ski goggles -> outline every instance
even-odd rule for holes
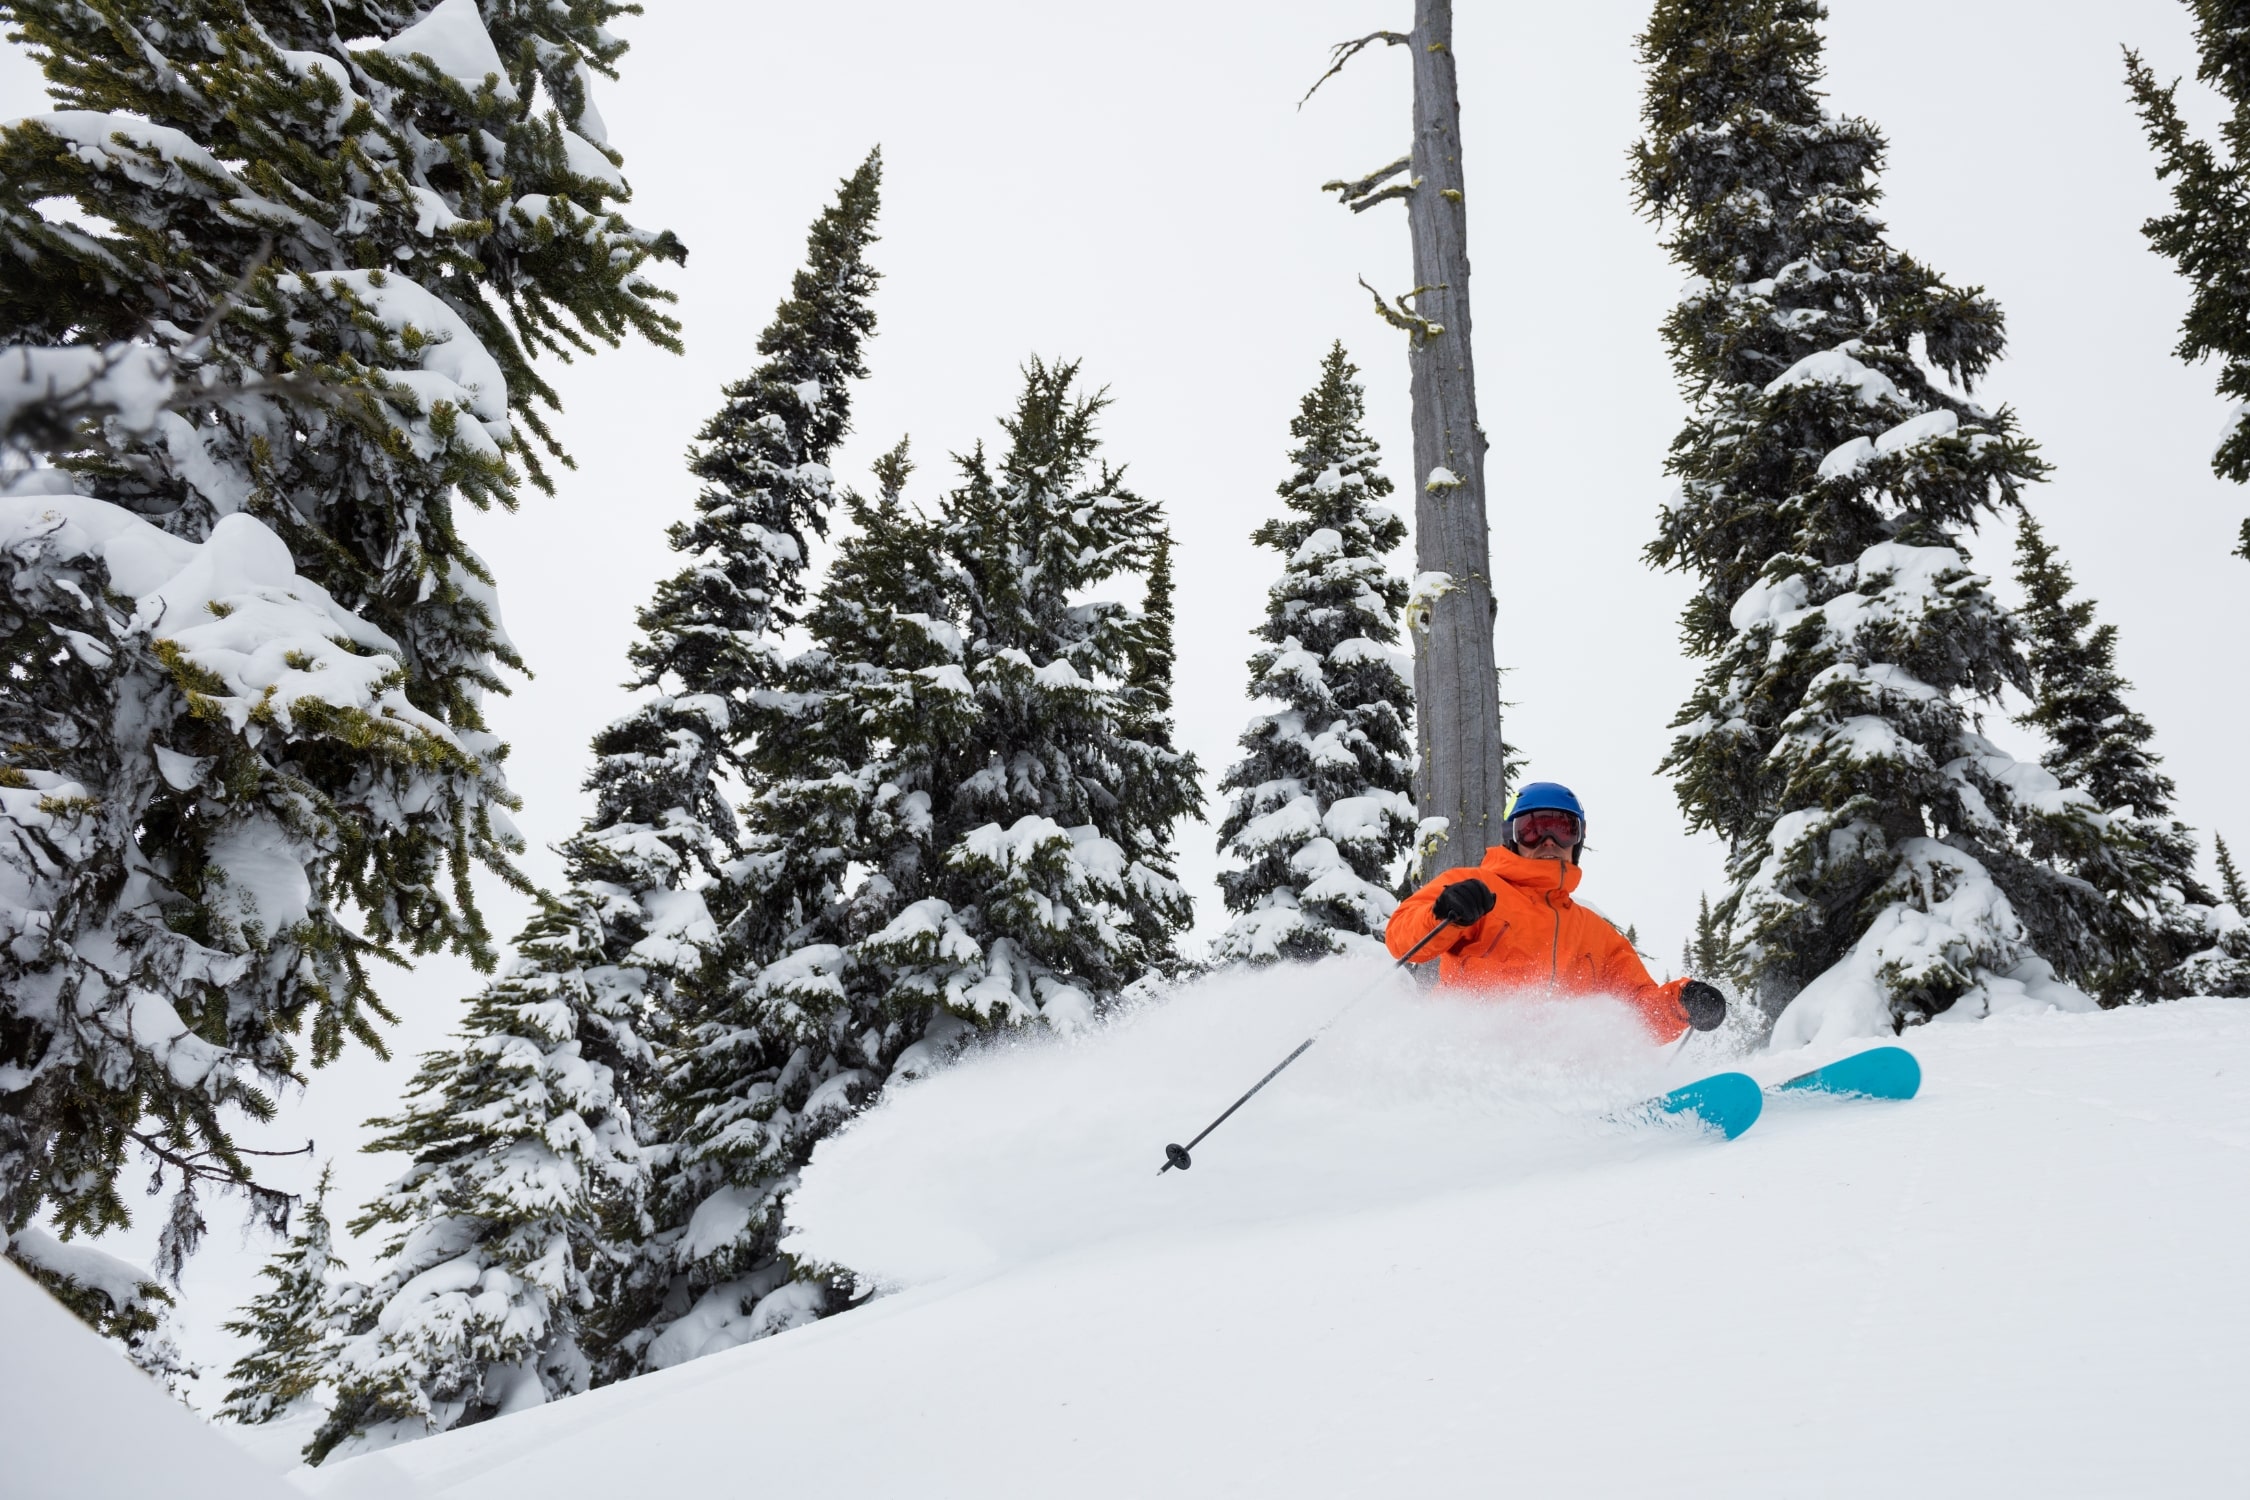
[[[1557,809],[1538,809],[1525,812],[1512,819],[1509,825],[1513,842],[1520,848],[1534,847],[1540,843],[1552,841],[1566,847],[1576,846],[1582,839],[1582,826],[1580,820],[1569,812]]]

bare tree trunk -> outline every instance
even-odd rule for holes
[[[1418,0],[1412,37],[1414,126],[1406,201],[1412,244],[1415,328],[1410,335],[1417,569],[1424,577],[1412,628],[1419,765],[1416,782],[1419,816],[1447,820],[1442,843],[1423,845],[1422,877],[1477,862],[1499,835],[1503,790],[1503,760],[1494,641],[1496,608],[1491,581],[1484,479],[1485,437],[1476,420],[1464,190],[1451,0]]]

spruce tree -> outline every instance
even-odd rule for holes
[[[2027,598],[2022,612],[2035,684],[2032,706],[2019,721],[2044,732],[2053,747],[2041,760],[2063,787],[2083,792],[2102,816],[2085,824],[2088,835],[2061,851],[2072,870],[2107,898],[2107,921],[2101,926],[2102,952],[2069,976],[2107,1003],[2172,998],[2191,993],[2250,993],[2250,970],[2235,974],[2211,910],[2217,901],[2195,875],[2197,852],[2191,832],[2170,815],[2174,785],[2150,747],[2154,728],[2125,699],[2129,686],[2115,669],[2116,626],[2095,623],[2095,601],[2076,598],[2070,573],[2028,513],[2019,522],[2016,577]]]
[[[246,1425],[264,1424],[288,1414],[313,1397],[326,1379],[328,1345],[343,1331],[329,1274],[344,1267],[333,1251],[331,1223],[325,1211],[332,1173],[324,1168],[311,1201],[305,1204],[290,1238],[259,1272],[268,1285],[243,1308],[240,1317],[220,1325],[228,1332],[253,1341],[254,1347],[227,1370],[230,1383],[219,1416]]]
[[[853,528],[804,623],[811,640],[758,705],[744,765],[744,855],[727,879],[745,894],[725,933],[722,988],[695,1015],[664,1086],[670,1120],[657,1255],[619,1352],[638,1367],[663,1367],[783,1330],[837,1308],[849,1295],[780,1253],[785,1198],[813,1147],[891,1076],[935,1067],[969,1029],[1038,1017],[1087,1014],[1168,954],[1187,913],[1170,869],[1168,808],[1193,797],[1193,762],[1171,748],[1169,603],[1159,516],[1106,470],[1087,476],[1096,402],[1069,399],[1070,372],[1035,368],[1036,401],[1003,479],[969,460],[969,480],[937,523],[921,519],[901,499],[908,468],[903,447],[877,464],[878,501],[845,500]],[[1038,805],[1084,820],[1046,841],[1037,873],[1068,882],[1104,966],[1096,979],[1065,945],[1024,932],[1030,870],[994,905],[971,863],[1002,831],[993,820],[994,763],[1013,764],[1033,789],[1055,777],[1067,790]],[[1143,609],[1078,600],[1085,589],[1136,565],[1151,571]],[[1009,578],[1012,637],[976,624],[976,598]],[[1024,987],[985,1009],[971,990],[996,972]],[[999,750],[1011,730],[1049,735],[1036,759]],[[1076,420],[1075,434],[1057,443],[1053,425]],[[1032,469],[1056,491],[1036,492]]]
[[[758,343],[761,365],[725,390],[724,403],[700,432],[688,467],[702,483],[694,519],[673,529],[672,545],[693,561],[659,588],[641,623],[645,640],[634,655],[644,683],[672,679],[693,695],[713,697],[726,710],[727,762],[747,778],[787,724],[786,710],[770,701],[786,672],[782,634],[798,622],[806,596],[809,541],[825,534],[836,497],[830,460],[849,426],[849,381],[866,376],[863,346],[876,324],[870,301],[879,275],[866,260],[880,203],[880,152],[871,152],[811,227],[806,262]],[[755,950],[776,941],[776,929],[825,877],[788,875],[811,886],[777,894],[772,869],[748,869],[730,884],[742,909],[725,908],[721,919],[758,924],[760,931],[734,935]]]
[[[507,988],[513,997],[544,995],[594,1013],[574,1023],[577,1036],[595,1026],[608,1100],[600,1107],[653,1144],[649,1118],[657,1102],[654,1039],[668,1034],[689,990],[715,961],[720,944],[703,896],[722,846],[734,840],[734,820],[717,787],[728,715],[716,696],[674,693],[645,655],[646,639],[636,645],[636,664],[651,670],[642,703],[594,737],[594,768],[586,784],[596,803],[583,828],[560,848],[568,884],[524,934]],[[569,1324],[541,1345],[543,1390],[551,1398],[610,1374],[605,1361],[620,1302],[631,1295],[648,1221],[642,1170],[617,1146],[605,1181],[594,1184],[565,1230],[582,1265],[570,1288]],[[374,1330],[332,1363],[343,1395],[321,1450],[383,1423],[445,1423],[447,1393],[519,1378],[521,1347],[487,1343],[472,1382],[459,1351],[431,1347],[424,1328],[388,1342]],[[425,1193],[402,1206],[397,1190],[373,1215],[403,1226],[404,1257],[378,1289],[384,1317],[404,1292],[398,1273],[413,1275],[417,1237],[451,1234],[463,1211],[459,1193]],[[494,1040],[474,1027],[445,1068],[474,1071]],[[489,1232],[520,1240],[522,1227],[500,1222]],[[445,1093],[431,1109],[435,1119],[458,1101]],[[490,1414],[472,1400],[462,1419]],[[568,1042],[560,1033],[538,1042]]]
[[[791,913],[781,951],[756,954],[730,944],[724,996],[689,1031],[665,1086],[672,1122],[666,1210],[673,1277],[664,1302],[626,1344],[644,1366],[663,1367],[784,1330],[849,1302],[816,1269],[795,1266],[778,1245],[787,1196],[814,1145],[869,1099],[902,1058],[926,1039],[933,1003],[897,987],[878,940],[924,901],[935,865],[932,808],[948,742],[962,736],[970,705],[950,572],[940,563],[942,535],[902,502],[909,465],[903,444],[875,464],[880,498],[842,497],[851,527],[805,620],[810,646],[787,663],[788,731],[761,750],[743,813],[751,861],[770,869],[821,868],[829,883],[821,899]]]
[[[807,262],[759,342],[760,366],[726,389],[724,404],[702,430],[689,467],[702,483],[695,519],[673,530],[672,545],[692,558],[642,612],[636,676],[677,721],[666,739],[699,766],[680,783],[694,789],[670,824],[708,838],[711,878],[700,894],[714,928],[692,975],[684,964],[665,1000],[669,1040],[644,1128],[661,1143],[647,1229],[597,1323],[597,1377],[605,1380],[703,1353],[789,1278],[777,1265],[779,1163],[802,1164],[796,1123],[809,1097],[834,1071],[797,1064],[800,1000],[825,1011],[833,989],[835,916],[854,841],[858,762],[822,726],[820,709],[836,686],[831,652],[793,660],[783,633],[805,623],[809,544],[826,533],[837,497],[830,462],[849,425],[850,381],[864,376],[877,273],[866,259],[880,202],[880,154],[871,152],[810,229]],[[741,827],[712,777],[724,773],[740,786]],[[850,1097],[848,1090],[826,1096],[804,1119],[818,1120]],[[820,951],[797,966],[782,961],[806,947]]]
[[[1031,361],[1014,413],[1002,422],[1011,442],[996,467],[980,444],[961,460],[962,482],[948,497],[943,519],[948,558],[961,577],[964,674],[974,696],[975,717],[937,827],[944,859],[918,934],[889,951],[909,971],[901,982],[974,1025],[1003,1026],[1039,1020],[1070,1026],[1092,1018],[1129,984],[1170,961],[1172,942],[1192,918],[1190,900],[1169,873],[1172,831],[1200,805],[1195,762],[1150,725],[1150,684],[1134,682],[1134,669],[1170,655],[1159,633],[1166,600],[1153,610],[1086,596],[1124,574],[1153,566],[1164,536],[1160,508],[1126,488],[1123,474],[1101,458],[1097,424],[1107,396],[1075,392],[1076,364]]]
[[[647,1169],[617,1082],[650,1066],[648,1045],[640,1033],[639,977],[605,961],[598,896],[574,890],[539,913],[517,940],[518,959],[471,1003],[460,1046],[425,1056],[402,1114],[369,1122],[384,1133],[365,1149],[407,1153],[413,1164],[350,1226],[358,1235],[389,1227],[383,1274],[369,1290],[374,1325],[345,1343],[332,1359],[337,1403],[306,1453],[316,1463],[342,1445],[377,1447],[489,1418],[586,1389],[592,1372],[580,1332],[597,1299],[601,1267],[625,1253],[616,1237],[646,1190]]]
[[[1182,763],[1174,743],[1173,682],[1176,665],[1174,585],[1172,563],[1175,541],[1160,522],[1152,538],[1140,609],[1125,620],[1127,665],[1119,689],[1118,736],[1156,764],[1177,769]],[[1128,928],[1143,957],[1143,970],[1135,984],[1155,984],[1178,976],[1184,966],[1178,943],[1192,917],[1189,908],[1155,893],[1179,890],[1171,830],[1180,816],[1200,815],[1201,795],[1198,789],[1170,815],[1154,803],[1151,814],[1161,820],[1162,832],[1138,839],[1132,853],[1148,885],[1128,907]],[[1192,758],[1183,762],[1192,781]]]
[[[1684,949],[1684,974],[1711,979],[1727,976],[1726,941],[1712,910],[1707,893],[1699,893],[1698,911],[1693,932]]]
[[[2224,906],[2190,911],[2202,920],[2203,931],[2193,935],[2206,941],[2184,945],[2194,949],[2169,975],[2171,994],[2241,997],[2250,994],[2250,897],[2222,836],[2213,835]]]
[[[1682,636],[1706,665],[1666,762],[1691,825],[1727,840],[1731,886],[1715,913],[1731,937],[1730,967],[1769,1017],[1825,975],[1817,1000],[1788,1032],[1909,1024],[1966,1001],[1981,1011],[2025,995],[2076,1005],[2084,998],[2054,982],[2048,958],[2089,944],[2090,903],[2083,889],[2028,851],[2084,815],[2045,775],[2012,759],[1980,733],[1975,708],[2031,680],[2012,622],[1962,550],[1962,537],[2045,472],[2008,410],[1986,411],[1937,381],[1966,391],[2003,350],[2002,313],[1980,290],[1957,288],[1889,245],[1874,212],[1883,139],[1869,122],[1830,115],[1820,102],[1818,0],[1660,0],[1639,46],[1649,77],[1634,176],[1639,205],[1669,230],[1668,249],[1694,279],[1663,329],[1692,410],[1667,463],[1680,482],[1648,556],[1697,580]]]
[[[1405,525],[1381,501],[1393,487],[1378,470],[1378,446],[1361,430],[1364,408],[1356,373],[1338,341],[1291,424],[1293,472],[1278,490],[1291,515],[1267,520],[1251,539],[1282,554],[1285,570],[1271,589],[1250,670],[1249,696],[1283,705],[1253,718],[1240,740],[1245,754],[1219,784],[1233,795],[1219,831],[1220,850],[1243,863],[1218,877],[1227,907],[1238,915],[1212,950],[1215,962],[1316,958],[1379,942],[1396,899],[1392,892],[1417,825],[1412,795],[1411,690],[1392,657],[1407,586],[1382,560],[1405,540]]]
[[[11,0],[0,10],[43,66],[59,111],[0,126],[0,233],[12,270],[0,292],[0,342],[145,369],[158,397],[86,409],[39,435],[49,467],[17,482],[5,544],[17,561],[2,629],[39,688],[7,702],[0,778],[20,799],[0,979],[0,1057],[14,1079],[0,1108],[0,1224],[51,1212],[66,1232],[124,1224],[117,1174],[137,1152],[178,1183],[157,1269],[174,1273],[203,1228],[193,1188],[250,1184],[225,1119],[269,1115],[271,1091],[355,1038],[379,1046],[368,963],[450,948],[492,962],[468,880],[479,863],[515,880],[503,756],[480,707],[516,654],[499,625],[490,571],[458,538],[458,506],[512,505],[523,474],[544,485],[554,399],[539,362],[636,334],[677,347],[645,265],[683,252],[621,216],[627,189],[587,91],[625,49],[603,29],[622,5],[518,6],[504,0],[293,8],[198,0]],[[161,620],[133,602],[162,595],[188,601]],[[281,1195],[252,1188],[259,1210],[278,1219]]]
[[[2177,109],[2178,80],[2162,87],[2137,53],[2126,48],[2127,83],[2155,154],[2159,181],[2170,179],[2174,211],[2148,219],[2142,232],[2156,252],[2173,262],[2193,290],[2175,353],[2191,364],[2216,356],[2221,362],[2217,391],[2233,402],[2226,432],[2210,459],[2214,473],[2240,484],[2250,478],[2250,343],[2250,45],[2250,0],[2185,0],[2194,18],[2199,55],[2198,80],[2218,91],[2229,107],[2219,148],[2192,135]],[[2250,518],[2242,521],[2236,554],[2250,559]]]
[[[2238,914],[2250,918],[2250,889],[2246,889],[2240,873],[2222,836],[2214,834],[2216,860],[2222,883],[2221,890],[2227,902]]]

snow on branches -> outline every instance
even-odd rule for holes
[[[500,623],[492,577],[455,530],[459,506],[512,505],[522,474],[544,486],[554,399],[537,361],[638,335],[677,347],[646,264],[685,253],[621,216],[628,192],[586,87],[625,50],[602,26],[625,8],[604,0],[561,8],[502,0],[213,12],[162,0],[123,12],[54,0],[16,0],[9,19],[46,72],[57,109],[0,126],[0,242],[11,263],[0,320],[0,418],[11,454],[48,463],[14,479],[1,541],[13,563],[4,624],[15,677],[0,775],[8,800],[0,1069],[0,1221],[13,1228],[46,1211],[66,1233],[124,1222],[115,1176],[136,1150],[183,1184],[158,1254],[172,1273],[202,1228],[193,1189],[251,1181],[221,1113],[266,1118],[271,1090],[387,1015],[366,982],[366,962],[451,948],[489,966],[492,947],[468,883],[479,863],[517,881],[502,746],[485,726],[481,699],[518,658]],[[287,1200],[253,1187],[258,1209],[278,1225]],[[310,1020],[309,1059],[291,1038]]]
[[[1680,481],[1648,555],[1697,579],[1682,634],[1706,665],[1666,762],[1691,823],[1728,841],[1731,889],[1718,906],[1732,972],[1787,1037],[1888,1029],[1947,1012],[1973,1016],[2021,1002],[2091,1004],[2054,975],[2097,945],[2098,899],[2047,857],[2053,841],[2084,836],[2095,809],[2041,768],[2016,761],[1980,733],[1975,708],[2032,682],[2015,623],[1962,552],[1959,540],[2046,471],[2006,410],[1986,411],[1961,395],[2002,353],[2001,310],[1891,248],[1874,213],[1883,140],[1871,123],[1827,114],[1819,99],[1818,1],[1660,0],[1640,44],[1648,78],[1635,181],[1641,206],[1670,230],[1668,249],[1694,278],[1664,329],[1693,408],[1667,465]]]
[[[350,1453],[484,1419],[586,1389],[592,1373],[582,1329],[597,1307],[598,1277],[627,1252],[616,1240],[636,1227],[648,1171],[617,1081],[651,1066],[639,1000],[640,975],[602,961],[601,932],[581,901],[565,899],[539,915],[519,941],[520,958],[472,1004],[460,1046],[426,1056],[401,1115],[371,1123],[387,1131],[366,1149],[408,1153],[413,1165],[351,1225],[356,1234],[391,1226],[383,1273],[365,1295],[373,1324],[344,1342],[331,1358],[337,1403],[307,1453],[316,1462],[337,1449]]]
[[[312,1062],[331,1056],[349,1034],[373,1041],[372,1016],[387,1016],[366,988],[365,962],[374,945],[343,912],[368,905],[367,867],[412,854],[422,829],[464,825],[484,804],[477,761],[445,724],[410,701],[396,643],[297,572],[276,534],[247,514],[224,517],[201,543],[181,539],[107,502],[66,495],[0,497],[0,554],[8,563],[0,626],[15,686],[0,705],[0,987],[11,1040],[0,1077],[0,1200],[12,1225],[45,1208],[66,1231],[97,1231],[127,1222],[116,1171],[130,1149],[179,1174],[182,1190],[159,1250],[161,1270],[174,1275],[201,1232],[195,1187],[249,1177],[223,1115],[271,1116],[270,1090],[301,1065],[293,1034],[310,1022]],[[287,1200],[259,1201],[277,1219]]]
[[[691,563],[656,591],[630,655],[644,701],[595,741],[597,814],[568,852],[574,890],[605,902],[605,952],[642,967],[641,1009],[663,1019],[664,1054],[643,1073],[621,1074],[653,1166],[646,1218],[611,1268],[588,1344],[599,1380],[665,1365],[815,1316],[823,1306],[818,1285],[796,1283],[776,1252],[779,1198],[814,1137],[876,1081],[835,1054],[863,1028],[827,1024],[840,1005],[832,938],[822,922],[844,868],[865,756],[835,742],[818,711],[835,686],[824,651],[798,661],[784,647],[784,632],[804,618],[810,543],[826,533],[837,497],[830,462],[849,425],[851,382],[863,376],[878,274],[867,259],[880,202],[881,155],[870,152],[810,228],[806,263],[759,341],[760,365],[733,385],[700,435],[690,469],[703,482],[695,517],[672,534]],[[847,627],[838,649],[858,645]]]
[[[1220,849],[1244,865],[1220,875],[1221,890],[1235,919],[1213,948],[1215,962],[1321,957],[1380,940],[1395,901],[1392,889],[1417,826],[1411,791],[1411,690],[1393,654],[1407,584],[1381,561],[1405,539],[1405,525],[1380,501],[1393,486],[1377,469],[1377,445],[1361,431],[1362,396],[1340,342],[1326,355],[1319,380],[1291,424],[1294,472],[1278,489],[1291,515],[1261,524],[1252,540],[1281,552],[1287,564],[1270,592],[1250,670],[1250,695],[1281,706],[1254,718],[1240,739],[1245,754],[1220,783],[1232,796],[1219,832]]]

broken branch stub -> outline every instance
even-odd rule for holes
[[[1414,182],[1397,185],[1378,194],[1376,190],[1379,185],[1408,170],[1411,159],[1408,155],[1402,157],[1360,179],[1351,181],[1335,180],[1323,184],[1321,191],[1338,193],[1340,202],[1358,212],[1374,203],[1393,196],[1402,197],[1414,186]]]
[[[1444,334],[1444,325],[1422,316],[1407,306],[1407,300],[1430,291],[1444,290],[1443,286],[1419,286],[1395,299],[1395,307],[1361,277],[1358,283],[1370,293],[1379,315],[1394,328],[1408,332],[1418,344]]]

